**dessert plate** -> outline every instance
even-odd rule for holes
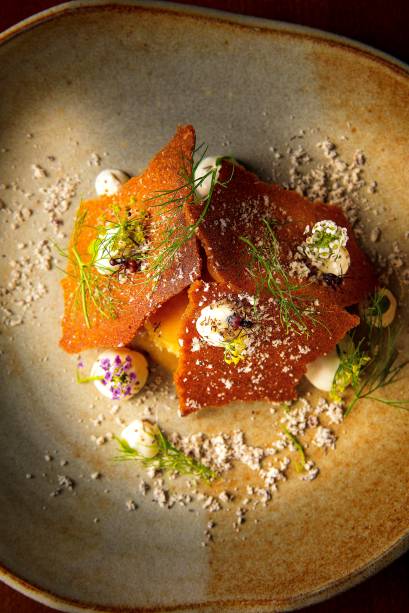
[[[314,451],[321,473],[310,483],[293,474],[279,488],[269,506],[258,505],[237,532],[233,527],[238,503],[232,500],[230,513],[211,513],[194,500],[189,511],[180,504],[166,510],[137,491],[142,473],[133,463],[114,464],[111,433],[119,434],[124,424],[146,413],[158,418],[166,431],[218,433],[241,429],[253,445],[265,444],[280,427],[280,413],[271,414],[268,406],[233,406],[180,419],[171,384],[155,375],[142,400],[134,399],[113,415],[109,401],[98,398],[95,388],[75,383],[75,359],[58,349],[62,303],[58,270],[50,265],[51,241],[66,242],[78,200],[92,195],[94,177],[102,167],[117,167],[136,175],[172,135],[177,124],[192,123],[211,153],[233,154],[264,177],[288,182],[300,145],[316,159],[324,148],[330,161],[333,141],[348,161],[363,150],[367,183],[355,194],[373,241],[366,242],[369,252],[375,245],[396,270],[405,330],[408,322],[405,258],[408,254],[409,174],[409,78],[405,66],[387,56],[347,40],[295,26],[161,3],[139,2],[73,2],[39,14],[5,32],[0,39],[1,254],[2,296],[1,375],[2,395],[0,457],[1,475],[1,560],[3,581],[33,598],[64,611],[289,610],[326,598],[369,576],[407,549],[409,538],[409,415],[405,411],[368,402],[360,403],[338,429],[336,451]],[[236,467],[227,484],[215,484],[213,493],[253,483],[249,467]],[[202,544],[209,521],[217,523],[213,541]],[[407,398],[409,389],[407,378],[394,389]],[[90,365],[93,352],[83,356]],[[138,507],[129,512],[129,499]]]

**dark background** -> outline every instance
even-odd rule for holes
[[[279,20],[317,28],[352,38],[382,50],[409,64],[409,0],[227,0],[179,0],[180,4],[203,6],[248,15]],[[306,609],[310,613],[342,613],[346,612],[373,613],[409,613],[409,554],[406,554],[387,568],[358,586],[330,600]],[[50,0],[0,0],[0,31],[37,12],[62,3]],[[0,584],[0,613],[51,613],[49,608],[31,601],[10,589]]]

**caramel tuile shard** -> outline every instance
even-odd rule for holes
[[[120,283],[115,275],[106,275],[99,280],[103,291],[109,292],[115,312],[115,317],[103,317],[93,304],[89,304],[90,327],[87,326],[75,291],[78,285],[78,271],[69,259],[66,276],[62,281],[65,307],[62,325],[61,347],[68,352],[73,353],[92,348],[110,348],[129,344],[146,319],[161,305],[187,287],[200,276],[201,262],[196,239],[192,239],[182,246],[170,266],[161,275],[153,292],[153,281],[148,281],[143,271],[128,276],[125,283]],[[130,206],[131,216],[142,210],[147,211],[151,234],[152,254],[161,247],[161,233],[156,223],[160,214],[160,207],[153,205],[159,192],[181,188],[176,196],[189,197],[185,174],[191,171],[195,137],[193,126],[181,126],[166,147],[155,156],[143,174],[130,180],[112,197],[102,197],[82,202],[78,212],[79,217],[86,212],[86,218],[75,240],[76,249],[84,262],[89,261],[88,247],[98,234],[97,226],[113,218],[113,209],[116,205],[122,213]],[[168,212],[172,218],[172,223],[184,225],[183,212],[177,209]],[[73,236],[69,248],[71,260],[74,243]]]
[[[189,305],[184,315],[181,352],[178,368],[175,374],[175,381],[179,397],[181,414],[186,415],[205,407],[217,407],[236,400],[247,401],[265,400],[279,402],[297,398],[296,386],[305,372],[308,363],[332,350],[348,331],[359,323],[359,318],[350,314],[334,302],[328,288],[318,286],[314,288],[317,323],[310,326],[309,334],[288,333],[280,322],[275,303],[271,298],[262,297],[258,306],[258,322],[250,333],[252,338],[248,355],[236,365],[224,362],[224,348],[211,346],[200,341],[195,324],[203,308],[212,303],[220,301],[236,302],[242,305],[247,303],[249,319],[252,315],[251,297],[218,283],[205,283],[196,281],[189,290]]]
[[[263,182],[255,175],[237,164],[233,166],[230,162],[224,161],[219,176],[219,183],[215,188],[210,206],[205,219],[197,231],[197,235],[204,248],[208,261],[208,269],[213,279],[237,289],[254,292],[254,280],[248,270],[251,258],[243,242],[240,237],[247,237],[255,245],[261,239],[264,228],[262,219],[273,220],[275,234],[280,245],[282,261],[288,264],[305,238],[304,231],[307,226],[311,227],[320,220],[329,219],[347,229],[349,239],[347,247],[351,260],[350,268],[338,287],[329,289],[333,301],[342,306],[347,306],[361,302],[376,287],[377,279],[370,261],[360,248],[350,225],[339,207],[320,203],[312,203],[295,192],[286,190],[278,185]],[[187,223],[195,222],[200,214],[200,206],[187,204],[185,208]]]

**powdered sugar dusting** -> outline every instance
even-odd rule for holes
[[[272,178],[290,189],[311,200],[340,205],[354,229],[355,234],[365,240],[366,250],[374,262],[383,273],[382,281],[388,283],[393,274],[397,276],[403,285],[409,285],[409,272],[407,256],[399,241],[387,241],[379,225],[379,216],[385,214],[386,208],[372,197],[382,189],[377,180],[370,175],[367,169],[368,161],[366,153],[360,149],[356,149],[351,155],[347,156],[342,153],[342,142],[348,141],[349,137],[345,135],[341,136],[338,142],[327,136],[322,139],[319,128],[299,131],[292,136],[282,150],[274,146],[269,148],[273,155],[272,168]],[[307,142],[307,137],[314,133],[319,135],[315,145]]]

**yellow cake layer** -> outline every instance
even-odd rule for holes
[[[149,353],[153,360],[169,370],[174,371],[177,366],[180,349],[179,341],[182,316],[188,304],[187,292],[182,292],[170,300],[162,307],[146,322],[145,327],[136,337],[132,345]]]

